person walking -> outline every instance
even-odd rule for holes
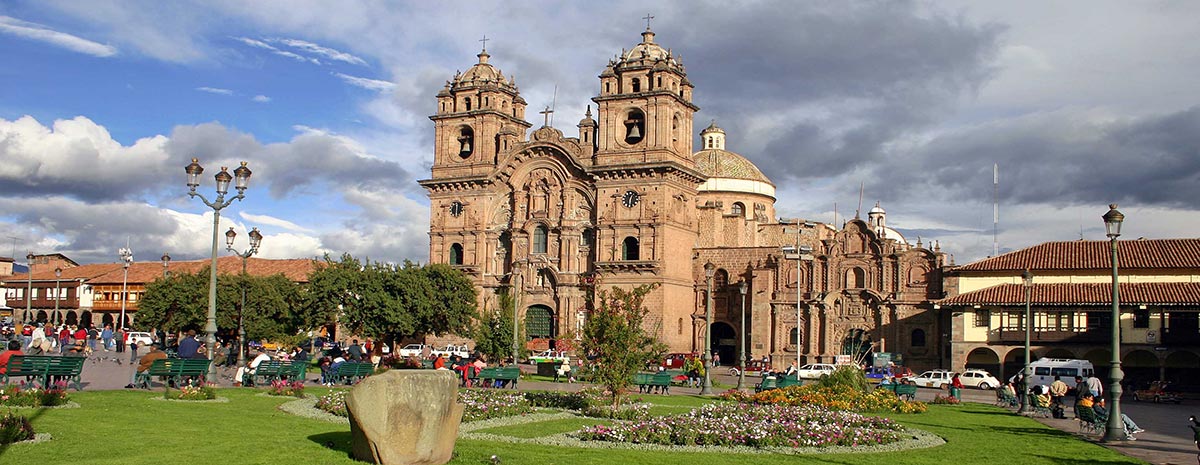
[[[1049,391],[1051,398],[1051,410],[1054,418],[1065,418],[1063,401],[1068,389],[1067,384],[1060,379],[1060,376],[1055,376],[1053,381],[1049,387]]]
[[[91,351],[95,351],[96,342],[99,337],[100,333],[93,325],[89,325],[87,332],[88,344]]]
[[[100,335],[103,347],[105,352],[108,352],[113,349],[113,331],[111,325],[105,325]]]
[[[116,336],[115,344],[117,353],[122,353],[125,351],[126,343],[126,330],[122,327],[117,331]]]
[[[958,373],[954,373],[951,381],[950,394],[953,397],[961,401],[961,391],[964,386],[962,382]]]
[[[1087,378],[1086,383],[1088,388],[1094,397],[1099,398],[1103,396],[1103,387],[1102,383],[1098,378],[1093,375]]]

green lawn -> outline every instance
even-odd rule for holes
[[[75,464],[189,464],[212,463],[243,464],[332,464],[357,463],[347,458],[350,434],[346,426],[298,417],[279,411],[276,407],[289,399],[260,396],[253,390],[220,389],[219,394],[230,402],[195,404],[151,400],[157,394],[141,391],[80,392],[70,396],[83,407],[75,409],[20,410],[31,417],[38,432],[49,432],[55,437],[49,443],[16,445],[0,450],[0,463]],[[948,444],[930,449],[886,453],[801,456],[749,455],[689,452],[662,453],[619,449],[579,449],[459,439],[453,464],[484,464],[491,455],[498,455],[504,464],[630,464],[731,465],[767,463],[906,464],[948,463],[961,464],[1093,464],[1142,463],[1038,423],[989,406],[970,404],[963,406],[932,406],[926,414],[893,416],[899,422],[943,436]],[[594,422],[586,419],[561,419],[510,427],[505,436],[522,437],[557,434]],[[656,405],[655,410],[681,411],[706,401],[694,396],[646,396],[641,398]],[[495,428],[488,433],[503,434]]]

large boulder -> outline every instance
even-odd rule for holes
[[[464,407],[457,403],[457,379],[450,370],[390,370],[384,373],[367,377],[349,392],[346,398],[352,435],[352,452],[354,457],[360,460],[389,465],[443,464],[450,461]]]

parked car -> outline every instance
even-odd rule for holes
[[[140,347],[147,347],[153,343],[153,338],[150,332],[127,332],[125,340],[126,344],[135,343]]]
[[[806,379],[816,379],[829,374],[836,370],[836,366],[832,364],[821,364],[807,364],[801,367],[798,371],[799,378]]]
[[[471,355],[467,344],[459,345],[450,344],[440,349],[433,349],[431,352],[432,355],[441,355],[445,357],[451,357],[456,355],[462,358],[467,358]]]
[[[974,387],[985,390],[993,389],[999,387],[1000,383],[996,378],[986,371],[981,369],[969,369],[960,374],[960,380],[965,387]]]
[[[1168,390],[1169,382],[1153,381],[1144,389],[1134,391],[1134,399],[1138,401],[1151,401],[1156,403],[1167,402],[1172,402],[1176,404],[1181,404],[1181,399],[1177,393]]]
[[[662,365],[667,369],[681,369],[685,366],[686,361],[699,356],[699,353],[670,353],[665,356]]]
[[[941,389],[946,388],[950,385],[954,373],[947,370],[938,369],[924,372],[920,375],[909,379],[915,384],[919,386],[937,388]]]
[[[408,344],[402,348],[397,351],[397,356],[402,357],[422,357],[426,348],[426,344]]]
[[[529,356],[529,362],[535,364],[548,362],[561,363],[565,361],[569,362],[569,357],[565,352],[549,349],[539,353]]]
[[[748,376],[759,376],[764,371],[771,371],[770,363],[759,360],[751,360],[746,364],[745,373]],[[734,366],[729,369],[729,376],[739,376],[742,371],[742,366]]]

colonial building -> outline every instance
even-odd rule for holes
[[[1102,375],[1107,375],[1112,360],[1112,265],[1109,241],[1049,242],[958,267],[950,271],[947,283],[952,296],[938,303],[953,316],[952,368],[981,367],[1006,376],[1014,375],[1023,364],[1025,328],[1026,289],[1021,274],[1028,269],[1032,277],[1028,301],[1031,308],[1031,360],[1043,357],[1089,359]],[[1200,239],[1119,240],[1119,282],[1121,357],[1125,380],[1136,387],[1147,381],[1162,379],[1193,384],[1200,366]]]
[[[572,138],[550,125],[548,117],[534,132],[524,118],[526,104],[513,80],[492,64],[485,49],[471,68],[454,76],[437,95],[433,177],[422,181],[431,201],[430,260],[453,265],[470,275],[480,289],[481,307],[496,309],[496,292],[516,289],[519,314],[532,347],[550,344],[579,327],[586,317],[584,299],[590,287],[657,285],[647,301],[658,336],[675,352],[702,351],[705,332],[712,329],[712,349],[726,361],[736,360],[736,343],[743,332],[748,336],[747,356],[769,356],[780,362],[832,361],[837,354],[870,351],[900,352],[918,367],[938,366],[946,351],[938,343],[944,327],[932,310],[931,299],[940,297],[942,253],[909,243],[886,223],[884,210],[876,206],[865,221],[856,216],[840,229],[818,222],[775,220],[775,185],[750,160],[725,149],[725,133],[714,123],[701,133],[701,150],[693,152],[693,87],[678,56],[655,42],[655,34],[647,28],[638,44],[601,68],[594,115],[589,107]],[[704,321],[709,285],[704,265],[711,262],[716,269],[712,278],[713,322]],[[741,323],[742,300],[737,281],[747,281],[746,324]],[[794,247],[791,261],[781,251],[784,245]]]

